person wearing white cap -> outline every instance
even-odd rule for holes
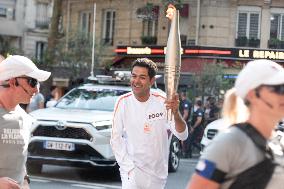
[[[284,166],[279,166],[282,162],[276,161],[284,157],[277,157],[268,145],[269,140],[277,124],[284,116],[284,70],[282,66],[270,60],[255,60],[249,62],[238,75],[234,87],[226,93],[223,109],[223,117],[230,122],[232,126],[225,131],[219,134],[213,139],[212,144],[207,147],[197,163],[196,171],[191,178],[187,188],[190,189],[216,189],[220,188],[225,189],[246,189],[250,188],[265,189],[263,188],[276,189],[283,188]]]
[[[0,149],[1,153],[0,158],[0,189],[18,189],[22,188],[26,189],[29,188],[28,183],[29,179],[27,175],[26,168],[27,151],[30,133],[29,130],[33,120],[19,105],[20,103],[27,104],[29,103],[32,96],[39,92],[39,86],[38,88],[39,81],[44,81],[48,79],[51,73],[49,72],[38,69],[32,61],[24,56],[14,55],[7,58],[0,63],[0,80],[1,84],[0,89]]]

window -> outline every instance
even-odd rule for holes
[[[271,9],[270,26],[270,39],[278,39],[284,41],[284,9],[278,9],[274,8],[276,9]]]
[[[80,31],[87,35],[90,35],[91,31],[91,27],[92,25],[91,23],[92,13],[88,11],[89,12],[81,12],[80,15]]]
[[[44,29],[47,29],[49,24],[48,6],[48,3],[42,3],[38,2],[36,6],[36,27]]]
[[[103,21],[104,19],[103,26],[103,44],[106,44],[113,45],[113,40],[115,24],[115,11],[113,10],[106,10],[105,12],[104,10]]]
[[[36,58],[39,62],[43,61],[43,59],[44,53],[47,47],[47,43],[45,42],[36,42]]]
[[[147,36],[156,37],[157,35],[157,30],[158,20],[143,20],[143,36]]]
[[[14,9],[12,8],[0,7],[0,18],[4,18],[10,20],[14,20],[15,18],[14,13]]]
[[[259,37],[260,39],[260,13],[261,9],[258,7],[239,7],[238,13],[236,39],[236,46],[244,46],[255,47],[259,47],[260,42]]]
[[[253,12],[239,12],[238,17],[237,37],[237,38],[242,37],[247,37],[248,39],[255,38],[253,39],[258,39],[259,37],[260,21],[260,17],[259,13]]]
[[[7,16],[7,9],[2,7],[0,7],[0,17],[6,18]]]

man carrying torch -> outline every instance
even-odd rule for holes
[[[152,61],[146,58],[139,58],[133,62],[131,70],[131,77],[130,82],[132,91],[119,97],[116,103],[113,120],[111,140],[112,147],[116,160],[119,164],[122,183],[122,189],[164,189],[168,173],[168,164],[169,146],[168,131],[170,130],[175,136],[181,140],[185,140],[188,135],[188,131],[186,125],[179,112],[179,99],[177,94],[173,95],[171,99],[167,99],[162,94],[149,90],[155,81],[155,77],[157,70],[156,64]],[[167,120],[166,113],[170,108],[171,110],[174,120]]]

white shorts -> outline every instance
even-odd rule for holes
[[[164,188],[166,184],[166,180],[162,179],[159,179],[148,174],[139,168],[135,167],[130,173],[129,177],[128,174],[129,173],[120,172],[122,183],[122,189],[164,189]]]

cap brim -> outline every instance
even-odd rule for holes
[[[284,84],[284,72],[280,71],[282,72],[280,72],[276,74],[272,77],[263,83],[263,84],[268,85],[277,85]]]
[[[42,70],[38,70],[40,69],[36,70],[28,74],[25,74],[28,76],[36,79],[41,82],[44,81],[45,81],[50,77],[51,73],[51,72],[46,71]]]

